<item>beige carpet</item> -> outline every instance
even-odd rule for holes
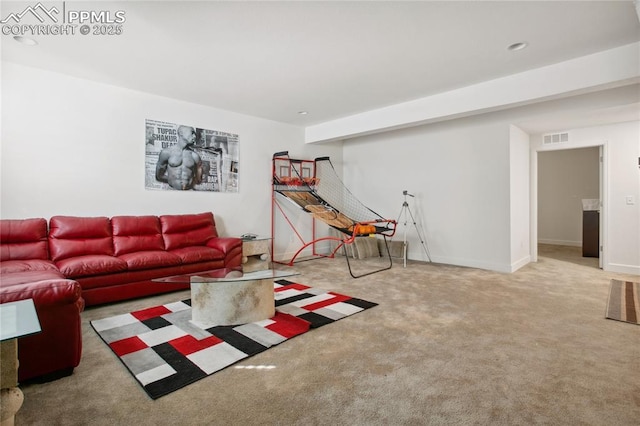
[[[350,279],[344,259],[325,259],[296,264],[302,282],[380,303],[377,307],[303,335],[249,359],[223,371],[155,401],[149,398],[87,323],[91,320],[188,297],[188,291],[88,309],[83,314],[83,360],[73,375],[51,383],[24,385],[25,402],[16,419],[18,425],[471,425],[637,425],[640,418],[640,333],[638,327],[604,318],[610,279],[637,281],[637,277],[604,272],[592,266],[550,258],[542,246],[540,260],[511,275],[446,265],[409,262],[405,269],[398,261],[391,270],[358,279]]]

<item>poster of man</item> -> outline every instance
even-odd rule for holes
[[[155,190],[184,190],[221,192],[238,192],[238,134],[199,128],[192,126],[147,119],[145,123],[145,188]]]

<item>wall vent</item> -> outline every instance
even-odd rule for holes
[[[561,132],[563,133],[559,133],[547,134],[543,135],[543,144],[565,143],[569,141],[569,136],[568,132]]]

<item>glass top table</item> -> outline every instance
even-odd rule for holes
[[[18,301],[0,304],[0,341],[3,341],[17,338],[40,332],[41,328],[32,298]]]
[[[205,329],[217,326],[226,326],[244,324],[269,319],[275,315],[274,280],[299,275],[295,270],[281,270],[269,269],[245,273],[240,269],[231,269],[227,268],[190,274],[177,275],[152,280],[159,283],[189,283],[191,290],[191,323],[200,328]]]

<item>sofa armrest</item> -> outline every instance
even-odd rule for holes
[[[81,313],[84,308],[84,301],[81,295],[80,284],[74,280],[64,279],[51,279],[0,287],[0,303],[28,299],[33,299],[41,328],[41,332],[18,339],[19,364],[18,375],[19,382],[35,378],[46,381],[70,374],[79,363],[81,359],[82,347]]]
[[[233,237],[216,237],[208,240],[206,246],[217,249],[226,254],[230,253],[239,247],[241,250],[242,246],[242,239]]]
[[[221,251],[225,256],[225,267],[228,268],[240,267],[242,263],[242,239],[233,237],[216,237],[207,241],[207,246]]]
[[[0,287],[0,303],[4,303],[28,299],[33,299],[36,308],[40,308],[78,303],[82,312],[84,305],[81,295],[81,289],[80,284],[73,280],[65,279],[51,279]]]

